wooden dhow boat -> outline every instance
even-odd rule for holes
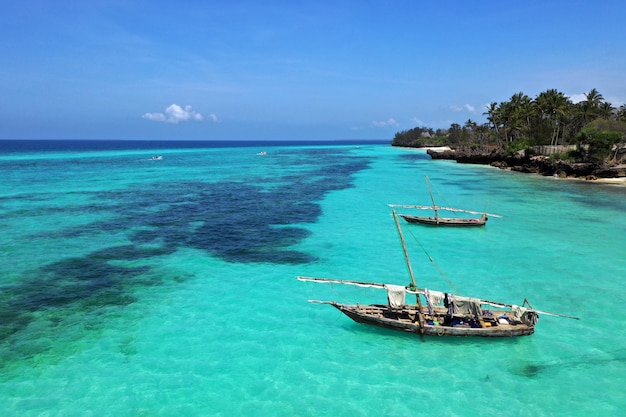
[[[368,282],[298,276],[297,280],[310,282],[351,285],[369,288],[379,288],[386,291],[388,304],[352,305],[343,304],[333,301],[308,300],[313,303],[328,304],[336,308],[356,322],[401,331],[430,336],[513,337],[531,335],[534,331],[540,314],[545,315],[564,317],[578,320],[578,318],[534,309],[525,298],[520,306],[477,298],[465,297],[447,293],[418,288],[409,259],[397,212],[392,211],[400,238],[411,280],[410,285],[406,286]],[[405,303],[407,294],[416,296],[416,302],[409,304]]]
[[[488,216],[497,217],[503,217],[498,215],[485,212],[480,212],[455,208],[438,206],[435,201],[432,190],[429,178],[425,175],[426,184],[427,184],[431,200],[433,204],[432,206],[420,205],[404,205],[390,204],[390,207],[409,209],[432,210],[434,216],[420,216],[403,214],[398,215],[410,223],[415,223],[438,226],[485,226],[488,220]],[[442,217],[439,211],[445,211],[457,213],[466,213],[480,216],[479,218],[457,217]]]

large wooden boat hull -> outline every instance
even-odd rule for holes
[[[472,227],[481,226],[485,226],[487,219],[486,217],[477,219],[473,218],[446,218],[438,217],[416,216],[402,214],[398,214],[409,223],[414,223],[441,226]]]
[[[387,305],[346,305],[333,302],[329,303],[356,322],[396,330],[430,336],[479,337],[513,337],[531,335],[534,331],[534,326],[529,326],[523,323],[513,324],[507,324],[489,323],[489,327],[483,323],[483,327],[468,327],[460,325],[454,326],[443,325],[443,316],[439,316],[440,320],[423,320],[422,327],[416,318],[417,307],[407,306],[399,310],[390,309]],[[436,319],[437,315],[430,318]]]

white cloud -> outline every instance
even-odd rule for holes
[[[569,98],[572,102],[573,103],[575,104],[586,100],[587,98],[585,94],[573,94],[575,95],[570,95]]]
[[[200,121],[204,120],[204,116],[198,112],[194,111],[190,105],[188,105],[183,108],[175,103],[166,108],[164,113],[145,113],[141,117],[153,121],[177,124],[181,122],[192,120],[195,121]],[[207,117],[212,121],[215,122],[219,121],[216,115],[211,114]]]
[[[587,100],[587,95],[583,93],[581,94],[566,95],[572,102],[572,103],[576,104]],[[619,108],[620,106],[624,104],[624,100],[616,97],[604,97],[604,101],[607,102],[611,103],[613,107]]]
[[[606,97],[605,100],[606,101],[612,104],[613,107],[618,108],[623,105],[625,104],[625,100],[623,98],[613,97]]]
[[[474,106],[470,104],[464,104],[463,106],[453,105],[452,105],[449,107],[451,111],[456,112],[468,111],[469,112],[475,112],[476,110],[475,106]]]
[[[389,120],[383,121],[376,121],[372,122],[373,126],[378,127],[385,127],[396,126],[400,125],[392,118],[387,119]]]

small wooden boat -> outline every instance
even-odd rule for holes
[[[482,213],[481,217],[477,219],[475,218],[454,218],[438,217],[438,208],[433,208],[435,211],[435,216],[433,217],[408,215],[406,214],[400,214],[400,216],[410,223],[416,223],[439,226],[483,226],[487,223],[488,219],[487,213]]]
[[[447,293],[418,288],[413,273],[397,213],[392,211],[400,238],[412,284],[405,286],[369,282],[298,276],[297,280],[322,283],[352,285],[363,287],[384,289],[387,293],[388,304],[351,305],[330,301],[308,300],[313,303],[328,304],[336,308],[355,322],[429,336],[517,337],[533,334],[540,314],[563,317],[574,319],[579,318],[534,309],[525,298],[521,306],[475,298],[465,297]],[[407,294],[416,296],[416,302],[407,304],[405,300]]]
[[[480,212],[455,208],[438,206],[435,201],[433,194],[431,185],[427,175],[425,178],[433,206],[415,205],[399,205],[391,204],[390,207],[413,209],[430,210],[434,212],[434,216],[421,216],[402,214],[398,215],[410,223],[415,223],[438,226],[458,226],[463,227],[474,226],[484,226],[488,220],[488,216],[497,217],[503,217],[498,215],[485,212]],[[467,213],[476,215],[480,215],[480,218],[454,217],[440,217],[440,211],[446,211],[458,213]]]

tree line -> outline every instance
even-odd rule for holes
[[[537,95],[534,99],[522,92],[514,93],[508,101],[490,103],[483,114],[487,121],[481,124],[469,119],[462,125],[453,122],[448,129],[435,129],[424,127],[417,127],[396,133],[391,145],[416,147],[433,146],[448,146],[479,151],[500,150],[506,153],[512,153],[522,150],[530,150],[533,146],[550,145],[578,145],[576,150],[567,155],[570,160],[599,161],[610,159],[618,144],[626,142],[626,104],[616,108],[610,103],[595,89],[584,95],[586,99],[574,104],[569,97],[555,89],[549,89]]]

